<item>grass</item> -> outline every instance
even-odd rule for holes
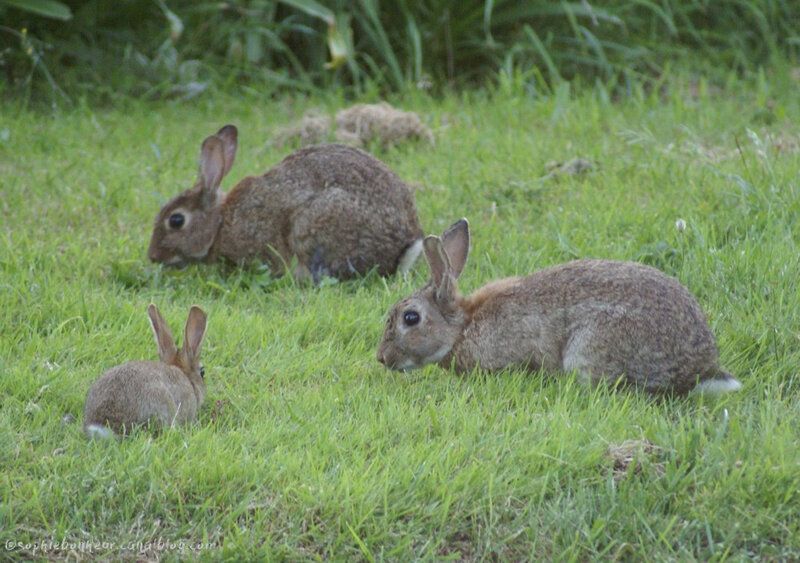
[[[631,81],[660,81],[676,58],[701,62],[702,73],[750,72],[776,58],[800,55],[800,8],[788,0],[718,0],[714,2],[688,2],[684,0],[572,2],[497,0],[356,1],[254,0],[237,6],[226,2],[187,0],[119,3],[115,0],[70,1],[75,17],[31,9],[33,4],[59,4],[51,0],[0,0],[4,24],[0,29],[0,64],[9,85],[0,94],[5,99],[24,96],[36,105],[64,105],[87,96],[96,103],[114,104],[119,95],[147,99],[185,99],[235,87],[266,92],[316,92],[344,88],[362,98],[372,92],[403,92],[422,86],[440,94],[452,88],[472,87],[494,79],[502,68],[516,67],[533,76],[531,88],[580,78],[618,83],[623,90]]]
[[[745,384],[741,393],[721,400],[655,400],[640,393],[585,389],[568,377],[531,376],[516,372],[458,377],[435,367],[404,375],[387,372],[374,360],[386,310],[425,281],[427,269],[421,262],[407,280],[374,277],[316,288],[270,277],[263,271],[206,266],[171,272],[146,262],[150,225],[161,202],[192,182],[200,140],[227,121],[240,125],[240,154],[225,189],[243,176],[265,170],[283,155],[269,143],[271,133],[314,105],[333,110],[337,101],[214,97],[185,104],[138,105],[97,112],[85,106],[51,116],[5,107],[0,118],[0,401],[0,538],[10,559],[46,558],[204,559],[469,560],[481,559],[788,560],[800,558],[800,449],[798,443],[800,384],[799,177],[800,107],[789,73],[775,71],[750,82],[732,79],[720,89],[679,75],[654,95],[634,90],[631,99],[611,103],[600,89],[571,95],[564,84],[550,96],[532,100],[512,77],[491,91],[473,91],[436,100],[412,94],[393,102],[420,113],[436,131],[436,146],[408,145],[377,153],[405,179],[418,185],[417,202],[425,231],[438,232],[462,215],[472,221],[473,249],[460,283],[466,293],[497,277],[520,274],[585,255],[651,263],[684,282],[698,298],[718,339],[722,364]],[[130,359],[155,359],[156,352],[145,315],[152,300],[178,333],[193,302],[210,313],[204,356],[208,394],[197,424],[155,436],[143,431],[119,442],[89,442],[80,431],[85,391],[104,369]],[[582,176],[548,176],[547,163],[577,156],[595,160],[598,168]],[[682,234],[673,226],[680,217],[688,226]]]

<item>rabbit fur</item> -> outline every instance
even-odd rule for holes
[[[587,259],[561,264],[526,276],[495,280],[466,298],[459,293],[456,281],[465,263],[469,248],[469,228],[464,218],[447,229],[441,237],[427,236],[422,245],[432,273],[428,285],[395,305],[389,313],[377,356],[379,361],[394,370],[414,369],[433,362],[462,374],[478,367],[489,372],[513,366],[531,371],[576,372],[582,380],[593,383],[603,380],[614,383],[620,380],[640,387],[648,392],[684,394],[696,388],[712,394],[740,389],[741,383],[719,367],[717,346],[700,306],[688,290],[675,279],[654,268],[633,262]]]
[[[204,370],[200,360],[201,345],[206,331],[207,316],[198,306],[191,306],[186,324],[183,347],[177,350],[170,330],[154,304],[148,306],[148,314],[155,337],[160,361],[131,361],[107,370],[91,387],[87,394],[84,412],[84,430],[91,437],[109,437],[115,434],[126,434],[134,426],[152,422],[155,428],[167,427],[194,421],[205,396]]]
[[[409,269],[421,251],[422,233],[411,189],[380,160],[359,149],[339,144],[325,144],[303,148],[289,155],[263,176],[245,178],[225,194],[219,184],[231,168],[236,154],[238,132],[234,125],[226,125],[202,143],[199,174],[195,185],[165,204],[156,217],[148,253],[151,261],[177,266],[195,262],[211,262],[223,256],[241,266],[254,259],[268,264],[274,276],[283,275],[293,257],[297,256],[297,266],[293,273],[299,279],[312,276],[316,284],[323,275],[344,279],[362,275],[375,266],[382,277]]]

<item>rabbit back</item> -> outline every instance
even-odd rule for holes
[[[514,278],[490,284],[463,301],[470,321],[465,327],[462,340],[454,348],[452,354],[457,366],[468,369],[478,363],[485,369],[498,369],[512,365],[522,365],[536,370],[577,372],[585,379],[614,381],[624,374],[626,380],[650,391],[673,390],[680,393],[691,390],[698,382],[720,376],[717,347],[702,310],[690,292],[675,279],[654,268],[636,263],[605,260],[580,260],[545,269],[523,278]],[[446,364],[451,358],[441,360]]]
[[[380,275],[390,275],[395,272],[403,254],[414,242],[423,237],[411,190],[396,174],[378,159],[357,148],[336,144],[309,146],[292,153],[262,177],[245,179],[228,194],[224,206],[223,225],[214,251],[232,258],[254,252],[278,271],[296,255],[304,273],[322,273],[343,279],[362,274],[376,265]]]
[[[84,429],[91,433],[99,428],[107,427],[117,434],[126,434],[134,426],[151,422],[157,427],[169,426],[190,422],[196,418],[199,405],[202,401],[202,393],[196,390],[183,371],[177,367],[153,361],[133,361],[109,369],[92,385],[87,394],[84,412]]]

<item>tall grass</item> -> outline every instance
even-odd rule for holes
[[[435,0],[383,2],[376,0],[333,0],[324,4],[309,0],[250,0],[237,3],[177,0],[170,2],[117,2],[113,0],[67,0],[75,16],[68,22],[58,22],[0,5],[8,23],[0,37],[6,74],[12,87],[31,83],[48,88],[43,72],[31,72],[34,62],[14,34],[25,27],[38,42],[41,61],[61,86],[75,96],[112,100],[115,94],[151,97],[191,97],[213,86],[226,90],[242,86],[254,88],[266,95],[276,90],[307,91],[345,86],[355,92],[397,92],[416,87],[438,91],[496,80],[498,70],[514,68],[540,87],[579,77],[586,83],[600,82],[627,85],[634,81],[658,79],[675,59],[687,59],[720,76],[754,69],[776,57],[796,57],[800,43],[800,5],[786,0],[728,0],[709,2],[679,0],[622,2],[481,0]]]

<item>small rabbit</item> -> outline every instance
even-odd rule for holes
[[[594,383],[603,380],[613,383],[621,378],[650,392],[684,394],[693,389],[719,394],[740,389],[741,385],[731,374],[719,368],[717,347],[704,315],[694,297],[678,281],[649,266],[631,262],[585,259],[558,265],[526,276],[496,280],[464,298],[458,291],[456,281],[466,261],[469,249],[468,222],[463,218],[444,231],[442,237],[427,236],[422,244],[432,274],[427,286],[397,303],[389,313],[383,337],[377,352],[377,360],[394,370],[415,369],[434,362],[446,368],[452,365],[457,373],[469,372],[477,367],[491,371],[513,366],[533,371],[577,372],[581,380]]]
[[[397,175],[378,159],[359,149],[339,144],[325,144],[303,148],[291,154],[263,176],[245,178],[227,193],[220,191],[220,183],[232,167],[237,147],[237,128],[227,124],[202,143],[199,175],[194,187],[185,191],[164,205],[156,218],[148,253],[151,261],[177,266],[195,262],[211,262],[222,256],[242,266],[255,258],[269,265],[274,275],[283,275],[287,265],[295,255],[298,261],[294,274],[298,280],[312,275],[315,285],[323,274],[342,280],[362,275],[375,266],[382,277],[409,270],[421,251],[422,233],[411,190]]]
[[[157,428],[190,422],[195,419],[205,396],[204,368],[200,362],[201,345],[206,331],[207,316],[198,306],[191,306],[186,324],[183,347],[177,350],[169,328],[153,303],[148,306],[148,313],[157,344],[160,361],[132,361],[109,369],[92,385],[87,394],[84,412],[84,430],[91,437],[108,437],[129,432],[133,426],[152,422]]]

